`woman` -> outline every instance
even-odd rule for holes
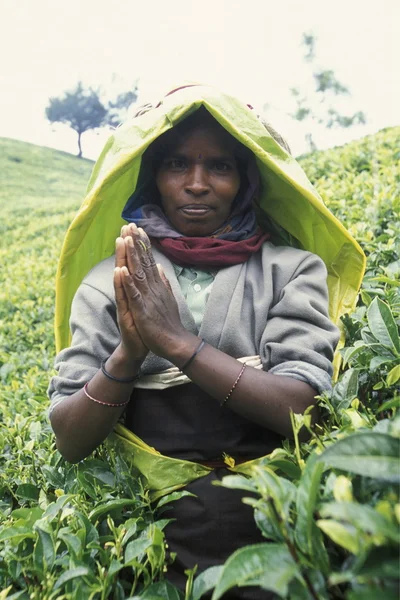
[[[227,452],[239,465],[271,452],[284,436],[291,436],[290,409],[298,414],[314,403],[315,396],[330,386],[333,355],[338,338],[337,327],[329,320],[326,269],[322,260],[313,253],[288,246],[275,246],[257,226],[255,207],[262,207],[266,197],[272,200],[280,185],[259,176],[273,171],[265,168],[260,147],[293,167],[294,161],[268,134],[250,109],[207,88],[195,86],[174,91],[157,107],[139,116],[142,144],[132,148],[142,157],[134,194],[123,199],[132,159],[119,163],[107,147],[93,175],[89,203],[81,210],[81,216],[91,206],[93,215],[111,201],[110,185],[124,203],[123,217],[132,224],[123,226],[116,243],[115,256],[103,260],[84,278],[74,298],[71,316],[72,344],[57,356],[58,376],[51,381],[52,423],[60,450],[67,460],[77,462],[89,454],[110,434],[122,414],[126,415],[121,437],[134,446],[133,459],[158,495],[185,485],[197,496],[184,498],[174,504],[173,515],[177,520],[166,528],[167,541],[178,556],[168,576],[178,585],[183,586],[184,570],[198,564],[201,570],[224,561],[238,547],[261,540],[249,508],[240,503],[241,494],[210,485],[227,473],[222,456]],[[345,248],[347,264],[360,265],[360,250],[321,205],[312,211],[307,191],[300,190],[313,217],[326,237],[326,261],[338,275],[341,287],[348,276],[340,249]],[[71,241],[67,238],[59,281],[72,279],[64,269],[71,260]],[[119,138],[118,152],[128,140],[129,126],[116,134]],[[248,121],[259,136],[261,127],[265,138],[257,148]],[[298,213],[300,245],[306,226]],[[231,123],[235,112],[240,114],[240,131]],[[293,169],[282,185],[293,186]],[[339,290],[340,302],[355,300]],[[93,223],[85,214],[86,233]],[[82,239],[78,250],[74,253],[82,259]],[[150,445],[162,454],[155,457]],[[157,460],[165,461],[157,472]],[[97,236],[107,229],[105,221]],[[248,597],[243,589],[237,597]],[[301,195],[297,189],[288,196]]]

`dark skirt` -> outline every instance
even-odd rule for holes
[[[215,461],[223,465],[223,453],[231,454],[238,462],[266,455],[281,444],[281,437],[239,416],[227,407],[221,408],[218,403],[193,383],[162,390],[135,390],[126,415],[126,426],[147,443],[165,455],[176,458],[194,461]],[[225,468],[216,468],[210,474],[187,485],[185,489],[196,497],[185,497],[172,504],[162,517],[176,519],[166,527],[165,532],[169,550],[177,555],[167,573],[167,578],[180,589],[184,590],[187,577],[183,572],[198,565],[197,574],[212,566],[222,565],[234,551],[248,545],[266,542],[255,524],[253,509],[242,502],[242,497],[250,494],[241,490],[233,490],[214,485],[213,481],[219,481],[231,472]],[[255,587],[233,589],[224,595],[224,600],[271,600],[275,595]]]
[[[218,481],[230,473],[227,469],[219,468],[208,475],[189,484],[185,489],[197,496],[185,497],[173,503],[163,517],[177,519],[166,527],[165,532],[169,550],[178,555],[168,570],[167,577],[176,587],[184,590],[187,577],[184,573],[186,569],[191,569],[197,564],[199,573],[210,567],[224,564],[231,554],[244,546],[266,542],[255,523],[253,508],[242,503],[242,497],[252,495],[242,490],[234,490],[214,485],[213,482]],[[230,589],[222,598],[229,600],[271,600],[277,596],[256,587]],[[210,594],[203,598],[212,598]]]

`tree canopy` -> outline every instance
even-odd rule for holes
[[[340,82],[332,69],[326,69],[315,66],[316,54],[316,38],[314,34],[310,33],[304,33],[302,43],[305,50],[304,60],[313,65],[313,70],[312,74],[314,83],[316,101],[315,102],[300,91],[298,87],[291,88],[291,93],[296,103],[296,111],[290,115],[298,121],[304,121],[308,119],[326,127],[326,128],[339,127],[347,128],[353,125],[366,123],[366,116],[362,111],[358,111],[350,115],[341,114],[335,107],[335,98],[339,96],[350,95],[349,88]],[[310,132],[306,137],[310,146],[311,151],[317,149]]]
[[[66,124],[78,133],[78,157],[82,156],[81,136],[85,131],[96,129],[104,125],[108,125],[112,127],[116,127],[121,123],[129,108],[137,100],[137,85],[131,90],[119,93],[114,100],[106,102],[102,101],[103,94],[99,91],[89,87],[85,87],[82,82],[78,82],[74,90],[66,91],[62,97],[53,97],[49,99],[49,103],[45,111],[47,119],[52,123],[57,122]]]
[[[80,81],[73,90],[65,92],[63,96],[56,98],[54,97],[49,99],[49,104],[46,109],[46,116],[50,122],[58,122],[66,124],[78,133],[78,156],[82,157],[81,137],[83,133],[89,130],[97,128],[104,124],[108,111],[101,101],[98,92],[90,88],[85,88]]]

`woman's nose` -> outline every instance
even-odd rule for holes
[[[210,188],[209,184],[209,180],[207,171],[203,165],[194,165],[186,172],[185,190],[189,193],[196,196],[202,196],[208,193]]]

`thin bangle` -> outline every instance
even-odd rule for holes
[[[189,359],[180,369],[182,372],[191,364],[194,359],[199,353],[201,351],[205,344],[205,342],[202,338],[201,342],[196,350],[193,354]]]
[[[132,378],[118,378],[114,376],[106,370],[105,365],[105,364],[110,357],[107,357],[101,364],[101,370],[104,375],[109,379],[116,382],[121,383],[132,383],[138,379],[139,379],[141,375],[141,371],[139,370],[137,374]]]
[[[109,403],[96,399],[89,394],[87,390],[88,385],[89,381],[84,385],[83,389],[84,393],[88,399],[92,400],[94,402],[104,406],[116,408],[119,407],[123,407],[127,405],[130,401],[130,399],[123,403]]]
[[[227,402],[231,396],[239,381],[242,376],[244,371],[246,367],[246,363],[244,363],[241,370],[234,383],[231,389],[228,394],[222,402],[221,405],[222,408]]]

